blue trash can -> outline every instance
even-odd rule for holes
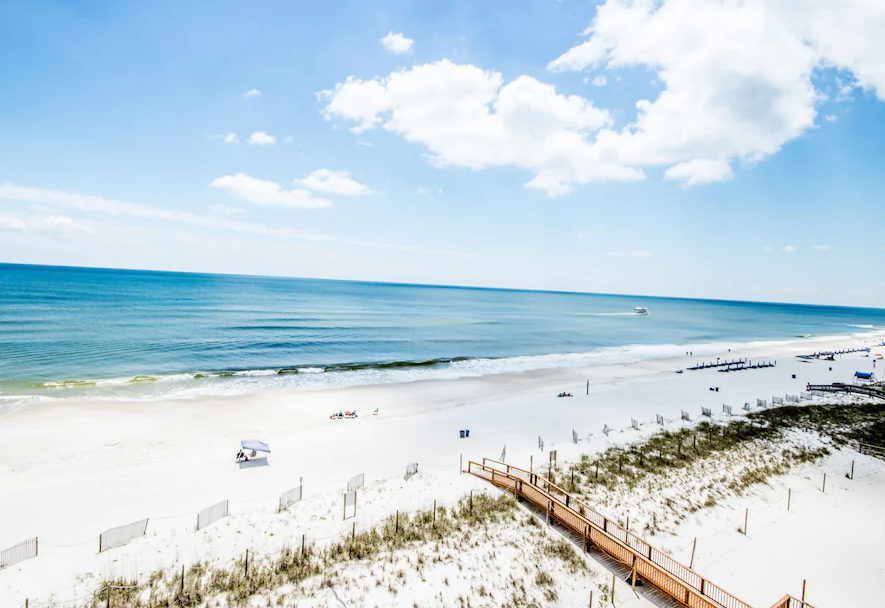
[[[469,438],[469,433],[470,433],[469,429],[467,430],[466,431],[465,436]]]
[[[464,438],[465,436],[465,432],[464,430],[460,430],[460,438]]]

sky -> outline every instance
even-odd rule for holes
[[[885,307],[885,60],[885,3],[875,0],[571,0],[466,0],[357,2],[128,1],[0,0],[0,262],[92,266]]]

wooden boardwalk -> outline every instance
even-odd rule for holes
[[[625,581],[634,573],[644,583],[636,589],[645,599],[662,608],[753,608],[693,570],[680,563],[590,507],[540,475],[524,469],[486,458],[480,463],[468,461],[467,472],[487,480],[522,500],[584,551],[593,555],[594,559]],[[813,608],[805,603],[787,594],[771,608]],[[624,587],[620,593],[633,593],[628,587]]]

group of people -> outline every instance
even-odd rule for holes
[[[336,414],[331,415],[330,418],[333,419],[356,418],[357,414],[355,410],[349,411],[344,412],[340,411]]]
[[[570,397],[574,396],[570,393],[566,392],[562,392],[558,394],[557,397]]]
[[[256,455],[256,451],[254,450],[251,451],[250,454],[246,454],[244,450],[240,449],[236,456],[236,461],[239,462],[245,461],[249,461],[250,457],[254,458]]]

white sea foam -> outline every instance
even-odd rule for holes
[[[586,367],[615,364],[633,364],[646,360],[681,357],[689,350],[693,353],[690,363],[703,362],[732,349],[776,349],[802,342],[812,353],[815,343],[848,338],[881,340],[885,335],[882,330],[867,330],[847,336],[817,336],[810,338],[731,343],[724,342],[691,344],[633,345],[601,348],[587,352],[524,356],[493,359],[483,358],[460,360],[432,366],[374,367],[328,371],[320,367],[296,368],[298,373],[281,375],[274,369],[246,370],[230,374],[204,373],[197,379],[194,373],[180,373],[152,376],[156,381],[132,382],[132,377],[105,379],[92,382],[78,382],[76,389],[64,390],[65,383],[53,383],[63,389],[40,394],[4,395],[0,401],[0,413],[51,400],[88,398],[101,400],[152,401],[174,399],[187,399],[205,396],[234,396],[263,391],[288,390],[311,390],[382,384],[391,384],[530,372],[537,370]]]
[[[238,371],[233,374],[235,376],[261,377],[264,376],[272,376],[277,374],[277,370],[269,369],[259,369],[257,370],[250,370]]]

